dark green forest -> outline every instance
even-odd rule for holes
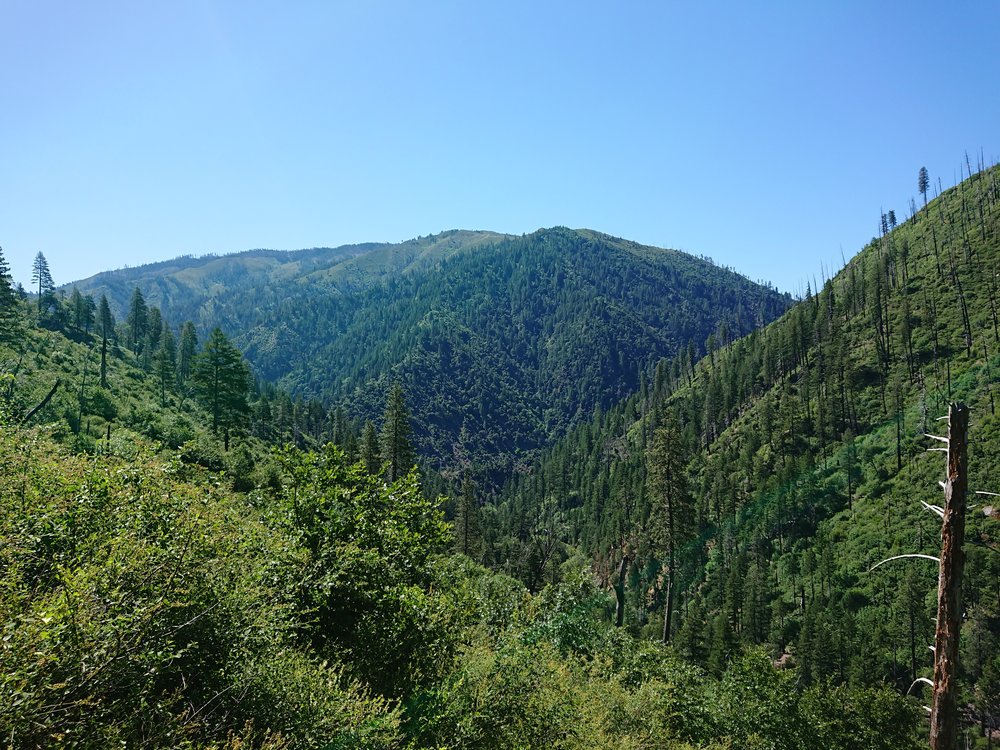
[[[41,253],[28,291],[15,286],[0,250],[0,743],[10,747],[421,748],[914,748],[925,746],[927,694],[912,682],[931,673],[937,566],[916,558],[872,566],[897,554],[938,552],[941,519],[923,505],[941,504],[942,454],[928,451],[951,401],[971,407],[971,489],[1000,493],[994,389],[999,365],[1000,169],[970,170],[966,180],[898,220],[893,210],[877,216],[881,231],[840,272],[796,301],[709,262],[585,231],[547,230],[521,237],[451,232],[401,244],[182,260],[106,274],[59,290]],[[1000,717],[1000,518],[989,495],[980,495],[968,515],[960,665],[963,732],[969,746],[987,747]]]
[[[79,284],[80,290],[95,295],[106,293],[116,310],[125,311],[135,287],[170,320],[193,320],[202,334],[218,325],[241,348],[257,375],[299,399],[341,406],[360,420],[377,418],[392,382],[402,383],[412,407],[415,443],[423,457],[442,469],[461,472],[470,462],[499,482],[513,469],[529,466],[537,450],[589,416],[597,405],[607,408],[638,388],[641,375],[663,356],[700,356],[709,337],[724,343],[743,335],[786,310],[788,298],[708,262],[678,252],[647,247],[588,231],[557,228],[518,238],[483,233],[449,232],[398,245],[357,247],[281,254],[262,251],[102,274]]]

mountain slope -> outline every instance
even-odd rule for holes
[[[532,472],[508,486],[503,503],[491,513],[489,560],[536,585],[558,576],[559,564],[577,548],[589,555],[610,587],[623,556],[626,623],[653,635],[662,628],[666,553],[664,498],[654,497],[645,474],[654,429],[668,411],[678,419],[695,530],[677,541],[677,584],[682,624],[672,634],[680,650],[720,672],[738,644],[766,644],[800,665],[803,681],[890,682],[905,690],[916,676],[928,676],[936,572],[931,564],[902,562],[868,573],[874,563],[898,553],[935,554],[940,522],[918,502],[940,503],[941,459],[922,434],[943,429],[935,422],[951,400],[965,400],[971,407],[970,488],[995,491],[1000,442],[994,390],[1000,365],[998,270],[1000,266],[1000,170],[992,167],[944,193],[912,219],[874,239],[836,277],[769,326],[703,359],[695,368],[679,360],[661,362],[651,387],[582,425],[547,454]],[[989,706],[1000,641],[1000,557],[997,553],[1000,521],[990,506],[970,512],[963,664],[965,683]],[[550,543],[553,530],[564,546]]]
[[[80,284],[82,291],[105,292],[122,305],[135,285],[172,320],[192,318],[203,328],[218,324],[233,337],[260,375],[299,394],[344,404],[364,418],[378,418],[390,381],[400,380],[409,394],[420,451],[443,465],[473,463],[495,473],[508,469],[602,405],[607,406],[639,387],[640,377],[657,359],[685,350],[700,351],[709,335],[724,339],[743,334],[775,317],[787,306],[788,298],[702,260],[674,251],[643,246],[590,231],[555,228],[516,239],[487,233],[451,232],[396,245],[284,254],[253,253],[211,260],[197,269],[198,282],[191,280],[192,270],[134,269],[99,275]]]

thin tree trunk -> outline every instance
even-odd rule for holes
[[[623,555],[618,571],[616,581],[614,585],[614,591],[616,599],[616,616],[615,623],[616,627],[622,627],[624,619],[625,600],[624,596],[625,582],[625,578],[628,568],[629,559],[627,555]]]
[[[664,623],[662,638],[662,643],[669,643],[671,639],[671,627],[673,603],[674,556],[672,549],[669,562],[670,567],[667,577],[666,595]]]

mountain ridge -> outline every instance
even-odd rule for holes
[[[305,251],[308,263],[275,265],[274,256],[227,256],[200,264],[200,273],[132,270],[79,283],[82,292],[108,295],[121,310],[135,287],[171,321],[193,320],[202,332],[218,325],[233,338],[260,376],[300,396],[346,407],[360,418],[377,420],[391,381],[401,381],[413,405],[417,440],[422,453],[442,466],[450,464],[464,433],[472,463],[503,472],[592,412],[633,391],[656,360],[686,348],[703,352],[708,336],[740,336],[786,309],[790,298],[688,253],[643,245],[599,232],[556,227],[521,236],[455,230],[392,245],[353,246],[351,251]]]

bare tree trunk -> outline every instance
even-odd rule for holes
[[[963,547],[964,540],[967,485],[967,435],[969,412],[965,404],[953,403],[949,409],[948,461],[939,574],[938,605],[938,620],[935,637],[935,660],[933,701],[931,717],[930,742],[932,750],[956,750],[959,738],[958,715],[958,691],[959,639],[961,623],[961,589],[965,558]]]
[[[671,549],[669,559],[669,569],[667,577],[666,596],[664,620],[662,639],[662,643],[669,643],[671,639],[671,627],[673,604],[673,590],[674,568],[675,563],[674,558],[673,549]]]
[[[625,579],[629,563],[629,559],[627,555],[623,555],[618,571],[616,580],[614,586],[614,591],[616,599],[616,612],[615,623],[616,627],[622,627],[624,618],[625,600],[624,595],[625,583]]]
[[[61,380],[57,379],[54,385],[40,403],[27,412],[21,420],[22,424],[26,423],[38,412],[45,407],[55,394],[61,384]]]

